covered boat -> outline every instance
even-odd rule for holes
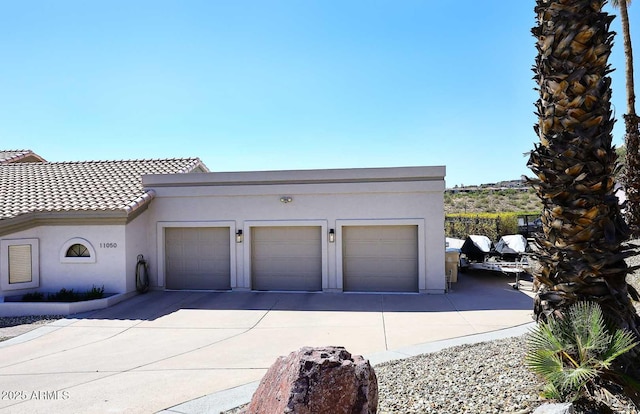
[[[466,240],[453,238],[446,237],[445,240],[446,251],[457,251],[459,252],[463,245],[465,241]]]
[[[480,235],[469,235],[466,239],[464,243],[461,248],[461,253],[465,254],[469,261],[484,261],[486,255],[491,252],[492,242],[488,237]]]
[[[507,259],[514,259],[518,257],[522,254],[526,252],[528,248],[527,240],[523,235],[517,234],[515,235],[508,235],[502,236],[498,242],[495,247],[495,251],[502,256]]]

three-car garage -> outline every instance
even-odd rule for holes
[[[341,237],[328,243],[336,243],[342,252],[340,263],[344,291],[359,292],[418,292],[418,225],[371,225],[367,226],[341,226]],[[251,289],[275,291],[321,291],[323,287],[323,242],[321,226],[250,226],[250,247]],[[168,227],[164,229],[166,289],[207,290],[231,290],[231,247],[234,241],[229,227]]]
[[[151,218],[155,223],[157,246],[155,284],[160,288],[180,290],[241,290],[331,292],[409,292],[442,293],[445,287],[444,262],[444,167],[404,167],[381,169],[323,170],[157,175],[143,177],[144,186],[154,193]]]

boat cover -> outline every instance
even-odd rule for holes
[[[491,240],[488,237],[480,235],[471,235],[466,238],[461,248],[461,252],[467,256],[469,260],[478,261],[483,261],[486,254],[489,254],[491,250],[492,244]]]
[[[460,251],[465,241],[465,240],[447,237],[446,239],[445,237],[446,245],[446,251]]]
[[[524,253],[527,249],[527,239],[522,235],[518,234],[516,235],[508,235],[502,236],[498,242],[495,247],[496,252],[503,255],[505,254],[518,255]]]

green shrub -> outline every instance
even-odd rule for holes
[[[91,289],[84,292],[78,292],[72,289],[61,288],[57,293],[49,293],[45,298],[44,294],[39,292],[27,293],[22,296],[22,302],[40,302],[44,301],[55,302],[78,302],[82,300],[87,300],[100,299],[104,298],[104,285],[99,288],[94,285]]]
[[[451,214],[446,216],[445,221],[445,233],[447,237],[464,238],[471,234],[484,235],[496,241],[503,235],[518,234],[518,216],[525,213],[463,213],[461,214]]]
[[[78,292],[73,289],[68,290],[64,288],[60,289],[57,293],[49,294],[47,300],[57,302],[74,302],[88,300],[99,299],[104,297],[104,286],[98,288],[94,285],[91,290],[84,292]]]
[[[599,305],[594,302],[581,301],[571,306],[563,319],[551,319],[547,322],[542,322],[527,335],[527,351],[524,363],[536,374],[542,377],[546,382],[542,397],[563,401],[573,401],[592,392],[598,388],[597,379],[604,376],[626,386],[630,385],[618,374],[612,370],[611,365],[616,358],[632,349],[637,345],[631,332],[618,329],[610,329],[605,323],[602,311]]]
[[[103,298],[104,296],[104,285],[100,288],[98,288],[94,285],[91,290],[87,291],[85,295],[86,300],[99,299]]]
[[[23,294],[22,301],[32,302],[36,302],[43,301],[44,299],[44,294],[40,292],[35,292],[31,293]]]
[[[57,293],[49,294],[48,297],[48,301],[63,302],[74,302],[82,300],[81,293],[76,292],[72,289],[68,290],[62,287]]]

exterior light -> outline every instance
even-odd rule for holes
[[[284,196],[280,197],[280,202],[285,203],[289,203],[293,201],[292,197],[290,196]]]
[[[242,243],[243,239],[243,229],[242,231],[241,229],[236,232],[236,243]]]
[[[329,242],[331,243],[335,242],[335,231],[334,229],[330,229],[329,232]]]

